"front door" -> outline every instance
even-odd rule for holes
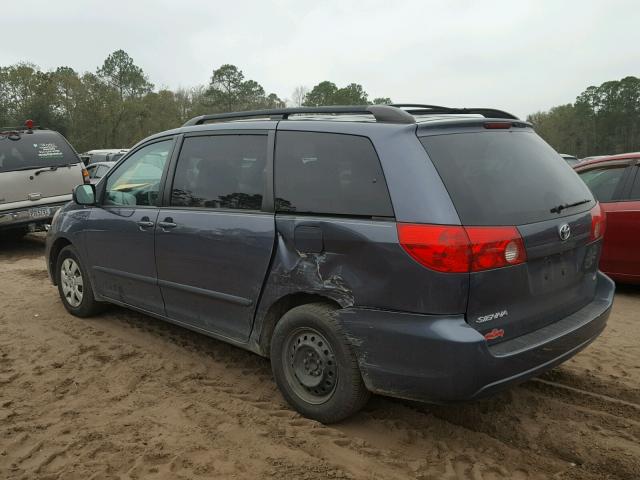
[[[92,208],[86,234],[87,254],[91,267],[97,293],[113,300],[164,316],[164,305],[157,281],[154,246],[155,227],[159,212],[158,201],[163,175],[175,141],[171,138],[143,146],[131,154],[128,158],[109,174],[100,207]]]
[[[176,167],[170,198],[160,212],[156,229],[156,259],[158,270],[158,280],[166,306],[167,316],[173,320],[233,339],[243,341],[249,337],[255,309],[270,260],[275,238],[274,214],[263,209],[267,155],[267,134],[260,134],[192,136],[184,139]]]

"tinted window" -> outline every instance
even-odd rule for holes
[[[626,169],[625,165],[611,168],[597,168],[578,173],[582,179],[587,185],[597,199],[601,202],[608,202],[614,199],[614,196]]]
[[[80,162],[80,159],[63,137],[58,133],[51,131],[36,131],[32,133],[17,132],[11,135],[6,132],[0,134],[0,172],[18,170],[33,169],[51,166],[61,166]]]
[[[569,166],[558,158],[558,154],[538,136],[532,132],[496,131],[427,136],[421,140],[447,188],[463,224],[468,225],[519,225],[541,221],[557,217],[551,210],[558,206],[592,199],[592,194]],[[593,208],[593,200],[585,204],[562,210],[562,214],[573,214]]]
[[[276,146],[275,185],[276,205],[277,211],[362,216],[394,216],[385,181],[377,155],[369,139],[357,136],[309,132],[278,132]]]
[[[191,137],[185,139],[180,154],[173,183],[171,205],[176,206],[214,208],[259,210],[261,208],[264,186],[264,174],[267,146],[267,135],[216,135],[212,136]]]
[[[156,204],[163,170],[173,145],[173,140],[166,140],[143,147],[135,152],[120,165],[107,180],[106,193],[104,203],[108,205],[145,206],[151,206]]]
[[[640,200],[640,170],[639,168],[635,168],[636,174],[635,181],[632,187],[629,198],[631,200]]]

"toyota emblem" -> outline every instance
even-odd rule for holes
[[[558,230],[559,236],[562,241],[564,241],[568,240],[571,234],[571,230],[569,225],[565,223],[565,224],[561,225]]]

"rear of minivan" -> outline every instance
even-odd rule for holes
[[[360,356],[360,365],[367,388],[379,393],[438,402],[472,398],[528,378],[566,360],[595,339],[604,328],[613,301],[614,283],[597,269],[605,223],[603,213],[586,186],[565,162],[558,162],[558,154],[524,122],[482,119],[456,119],[418,124],[416,134],[424,150],[423,161],[433,165],[459,218],[443,222],[427,222],[407,215],[397,220],[398,242],[413,261],[421,265],[429,282],[414,282],[415,295],[424,295],[423,288],[433,288],[433,274],[439,274],[442,286],[455,277],[466,296],[464,309],[442,315],[427,304],[419,311],[403,312],[377,311],[362,315],[344,315],[344,322]],[[394,205],[412,194],[405,188],[415,180],[407,180],[404,187],[401,182],[390,182],[389,189]],[[392,162],[381,157],[386,177]],[[452,293],[442,289],[437,295],[444,298]]]
[[[60,133],[53,131],[24,129],[0,132],[0,235],[4,232],[24,232],[28,230],[39,230],[46,227],[59,207],[70,201],[73,188],[84,181],[88,176],[77,153]]]

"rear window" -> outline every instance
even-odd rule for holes
[[[589,190],[567,163],[559,160],[557,153],[537,135],[531,132],[497,131],[427,136],[420,139],[441,177],[459,214],[461,222],[466,225],[519,225],[551,219],[562,215],[578,213],[593,208],[593,198]],[[561,205],[569,205],[585,200],[590,201],[575,207],[561,209],[560,213],[554,212]]]
[[[56,132],[36,131],[31,134],[22,132],[15,135],[9,135],[5,133],[0,135],[0,172],[34,169],[43,167],[62,166],[80,161],[77,155],[63,137]]]
[[[392,217],[393,213],[386,184],[377,154],[370,140],[364,137],[351,135],[311,132],[293,132],[283,131],[278,133],[276,145],[275,179],[276,211],[333,215]]]

